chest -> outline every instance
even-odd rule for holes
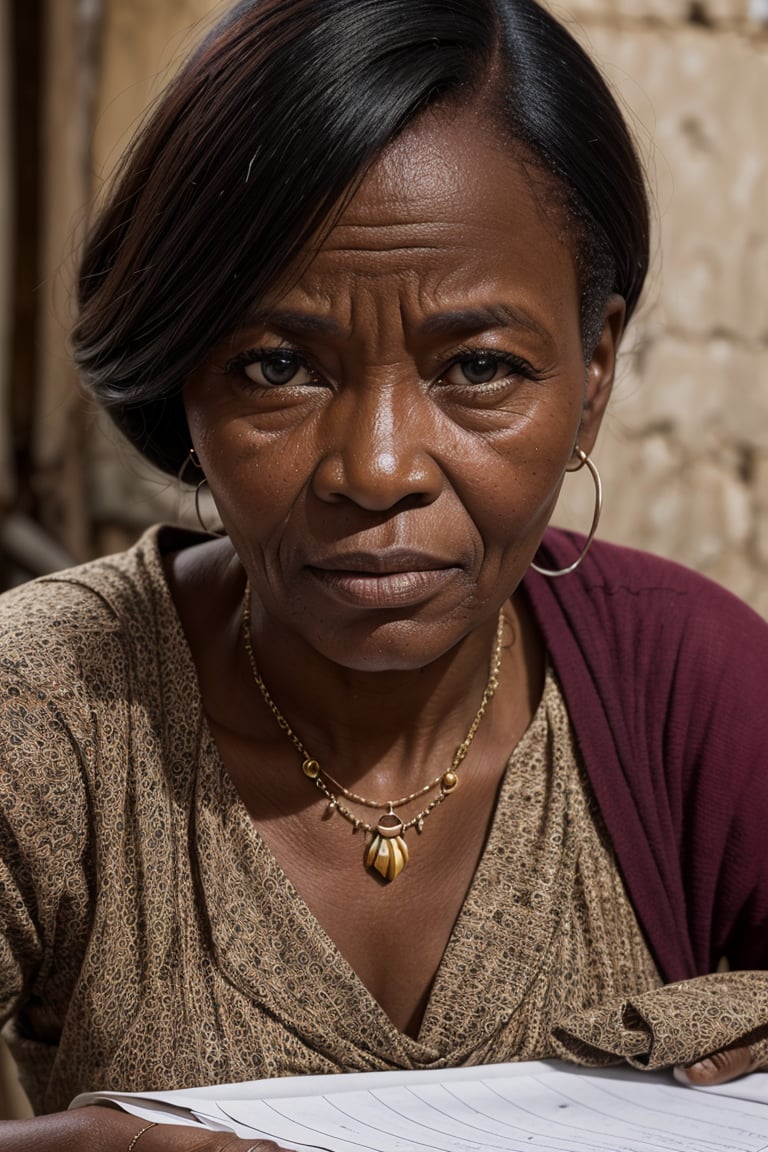
[[[336,816],[324,821],[322,807],[306,809],[306,820],[251,817],[209,746],[203,747],[191,806],[163,807],[163,790],[154,790],[152,819],[130,831],[148,865],[141,889],[119,874],[107,899],[68,1011],[83,1027],[68,1030],[59,1065],[77,1070],[83,1084],[68,1083],[59,1095],[64,1102],[96,1076],[107,1086],[140,1089],[149,1073],[158,1085],[172,1087],[298,1073],[551,1057],[550,1030],[562,1014],[612,995],[629,995],[659,982],[606,840],[590,816],[590,804],[566,746],[563,758],[533,729],[520,742],[507,768],[490,830],[479,799],[476,821],[469,786],[425,822],[423,834],[407,833],[411,862],[394,882],[383,886],[363,868],[363,838]],[[119,1042],[104,1066],[88,1065],[96,1046],[73,1050],[73,1037],[95,1035]],[[126,866],[126,831],[104,826],[103,854]]]
[[[474,878],[487,841],[504,761],[501,757],[497,773],[465,782],[426,816],[421,833],[413,826],[403,833],[409,861],[395,878],[386,882],[368,862],[374,834],[363,829],[356,830],[313,789],[309,790],[309,802],[298,810],[269,819],[264,804],[242,777],[236,783],[255,831],[299,897],[343,959],[401,1033],[417,1036],[437,973]],[[399,813],[405,821],[427,805],[429,798],[417,801]],[[374,825],[384,813],[369,809],[364,815]],[[237,756],[229,759],[237,777]]]

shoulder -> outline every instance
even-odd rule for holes
[[[78,653],[89,660],[99,655],[99,640],[109,643],[110,634],[129,633],[131,624],[140,620],[144,634],[155,614],[149,608],[160,603],[167,594],[158,542],[160,528],[148,530],[135,546],[126,551],[40,578],[0,595],[0,669],[7,673],[11,668],[43,671],[46,667],[61,674],[63,658],[66,666]]]
[[[765,685],[768,681],[768,623],[734,595],[707,578],[673,562],[635,550],[596,542],[577,571],[564,578],[526,577],[525,586],[566,697],[569,713],[594,783],[606,764],[617,756],[634,790],[650,785],[649,811],[665,791],[678,798],[670,803],[678,806],[689,787],[695,788],[697,809],[702,810],[706,791],[721,806],[725,796],[753,795],[755,811],[768,812],[768,776],[765,772],[765,749],[768,745],[768,711],[765,707]],[[570,562],[581,546],[580,539],[561,532],[549,532],[543,552],[547,565],[557,567]]]
[[[669,592],[685,595],[722,596],[740,602],[709,578],[677,562],[645,551],[596,539],[574,575],[573,585],[586,594],[600,590],[608,596],[623,592],[631,595],[647,592]],[[548,529],[542,544],[542,551],[553,568],[571,563],[583,548],[584,538],[579,534],[560,529]]]
[[[114,712],[117,701],[130,698],[129,683],[135,669],[141,669],[157,646],[161,628],[172,629],[172,621],[162,625],[164,596],[171,603],[163,575],[157,530],[152,530],[128,551],[30,582],[0,596],[0,743],[4,765],[23,760],[25,773],[34,749],[50,761],[54,747],[61,755],[68,746],[77,761],[92,747],[98,712]]]
[[[654,645],[657,658],[684,650],[706,649],[710,656],[728,657],[729,653],[741,663],[748,658],[763,662],[768,669],[768,623],[740,599],[710,579],[671,560],[628,547],[595,541],[580,567],[572,575],[551,581],[532,572],[524,584],[545,630],[549,629],[551,639],[565,631],[588,631],[604,639],[616,653],[627,647],[639,656],[644,646]],[[556,529],[548,532],[542,547],[545,565],[556,568],[570,564],[582,547],[583,537]]]
[[[716,756],[720,767],[728,762],[734,779],[738,761],[751,772],[762,769],[768,737],[768,712],[763,701],[768,674],[768,623],[734,595],[703,576],[668,560],[612,544],[595,543],[578,570],[565,578],[548,579],[532,573],[525,582],[532,609],[565,692],[569,711],[583,747],[592,749],[593,757],[604,758],[609,746],[620,747],[627,763],[644,763],[654,742],[664,747],[664,763],[678,765],[685,778],[693,766]],[[559,567],[579,554],[580,540],[565,533],[549,532],[543,552],[547,566]]]
[[[153,529],[129,550],[33,581],[0,596],[0,808],[10,818],[11,812],[36,805],[43,823],[55,813],[71,815],[92,780],[102,778],[104,766],[117,779],[119,764],[128,752],[133,721],[147,725],[146,717],[162,706],[160,662],[166,667],[179,662],[180,632],[165,579],[159,540],[161,530]]]

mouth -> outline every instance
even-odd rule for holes
[[[335,572],[358,573],[368,575],[394,575],[402,573],[423,572],[457,567],[455,560],[420,551],[400,548],[392,548],[374,552],[360,551],[352,551],[336,553],[331,557],[315,559],[308,567],[326,572]]]
[[[374,553],[364,552],[339,553],[307,565],[307,571],[333,598],[354,606],[380,608],[409,606],[428,598],[458,575],[460,569],[455,561],[423,552],[401,549],[392,549]]]

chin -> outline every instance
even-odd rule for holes
[[[325,634],[305,639],[323,658],[354,672],[380,673],[417,671],[431,664],[459,644],[467,632],[467,621],[452,623],[446,616],[429,623],[407,618],[375,622],[360,622],[354,626],[342,627]]]

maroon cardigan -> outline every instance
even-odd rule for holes
[[[712,971],[723,955],[734,969],[768,968],[768,624],[732,595],[698,574],[648,554],[596,542],[575,574],[552,580],[529,571],[523,585],[562,687],[577,742],[633,904],[661,973],[668,983]],[[577,557],[583,538],[557,530],[549,530],[536,561],[550,568],[561,568]]]

